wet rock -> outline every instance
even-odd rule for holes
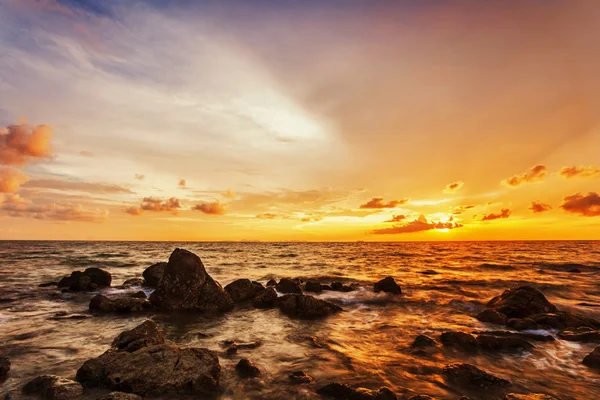
[[[132,297],[136,298],[145,299],[147,298],[146,293],[143,291],[138,291],[134,293],[130,293],[129,296]]]
[[[56,400],[71,400],[80,398],[84,392],[81,384],[77,382],[61,377],[52,375],[42,375],[27,383],[23,388],[23,393],[28,395],[37,397],[41,399]]]
[[[446,332],[441,334],[440,339],[443,345],[446,347],[458,348],[458,349],[469,352],[473,352],[477,351],[478,347],[478,343],[476,338],[472,335],[464,332],[454,331]]]
[[[577,268],[572,268],[567,271],[570,273],[580,273],[582,272],[581,269]]]
[[[0,381],[1,381],[5,380],[10,370],[11,364],[9,359],[5,357],[0,357]]]
[[[511,328],[519,331],[528,330],[536,330],[541,328],[532,318],[512,318],[508,320],[506,325]]]
[[[484,371],[470,364],[464,363],[454,363],[445,366],[443,369],[443,374],[446,381],[452,385],[462,388],[469,389],[476,389],[480,390],[493,389],[508,386],[511,384],[509,381],[495,376]]]
[[[420,271],[421,274],[430,275],[436,275],[440,273],[436,271],[431,269],[427,269],[427,270]]]
[[[382,291],[388,293],[397,294],[401,294],[401,289],[399,285],[395,282],[394,278],[389,276],[379,281],[374,284],[374,291],[378,293]]]
[[[162,277],[167,266],[167,262],[159,262],[150,266],[143,271],[142,275],[144,279],[144,285],[151,287],[157,287]]]
[[[229,295],[206,271],[202,262],[198,256],[186,250],[175,249],[171,256],[157,287],[150,297],[150,301],[156,308],[172,311],[224,312],[233,309],[233,301]]]
[[[236,370],[239,376],[243,378],[251,378],[256,377],[260,375],[260,371],[258,367],[252,362],[247,359],[241,359],[236,366]]]
[[[569,328],[565,329],[558,333],[559,337],[564,340],[579,342],[600,342],[600,330],[595,329],[588,327],[578,327],[576,328]]]
[[[130,330],[122,332],[116,337],[111,345],[112,348],[119,351],[133,352],[145,347],[166,343],[161,330],[153,320],[146,320],[145,322]]]
[[[97,398],[96,400],[142,400],[144,399],[140,396],[132,393],[118,392],[112,392],[108,394]]]
[[[55,313],[52,317],[47,318],[50,320],[65,320],[69,319],[76,320],[86,319],[91,317],[91,315],[81,314],[71,314],[65,311]]]
[[[276,286],[276,290],[281,293],[292,293],[301,294],[302,290],[299,283],[295,280],[288,278],[282,278]]]
[[[112,279],[112,277],[110,273],[99,268],[88,268],[82,272],[80,271],[73,271],[70,276],[62,278],[58,283],[58,287],[64,289],[71,291],[92,291],[104,287],[110,286]]]
[[[331,291],[333,290],[331,286],[331,285],[326,284],[322,284],[321,287],[322,290],[325,291]]]
[[[48,287],[57,286],[58,284],[59,283],[55,281],[51,281],[49,282],[45,282],[38,285],[38,287]]]
[[[267,283],[266,285],[267,287],[276,286],[277,284],[276,280],[272,279],[270,279]]]
[[[338,281],[335,281],[331,283],[331,289],[332,291],[347,292],[353,291],[355,289],[352,287],[347,285],[343,285],[342,283]]]
[[[510,318],[524,318],[535,314],[546,313],[553,313],[557,311],[556,307],[548,301],[540,291],[530,286],[522,286],[517,288],[504,291],[500,296],[495,297],[488,302],[487,307],[494,309]]]
[[[287,294],[277,299],[277,304],[280,310],[285,314],[291,317],[306,319],[311,319],[323,317],[342,311],[342,308],[330,302],[316,298],[312,296],[299,294]]]
[[[584,327],[590,327],[596,329],[600,329],[600,321],[590,318],[562,311],[556,311],[558,312],[532,315],[531,318],[540,326],[547,328],[560,329]]]
[[[289,374],[289,378],[290,382],[297,384],[303,384],[312,382],[314,379],[303,371],[294,371]]]
[[[589,354],[583,359],[583,364],[587,366],[592,368],[599,369],[600,371],[600,346],[598,346]]]
[[[416,337],[411,345],[411,348],[421,348],[437,347],[437,342],[433,339],[428,336],[421,334]]]
[[[536,347],[526,340],[520,337],[484,335],[479,335],[477,338],[478,347],[484,350],[491,351],[513,352],[528,351]]]
[[[508,393],[504,398],[504,400],[560,400],[552,396],[544,394],[524,394]]]
[[[476,317],[479,321],[489,323],[500,325],[506,325],[509,319],[503,314],[493,309],[486,309],[477,315]]]
[[[262,293],[258,294],[252,301],[252,305],[257,308],[263,308],[261,309],[271,308],[275,307],[278,297],[276,292],[273,287],[269,287],[264,289]]]
[[[337,399],[352,400],[397,400],[397,396],[392,391],[386,387],[382,387],[377,390],[373,390],[362,388],[356,388],[356,389],[344,384],[334,383],[330,383],[318,389],[317,393],[323,396],[326,396]]]
[[[142,286],[144,285],[144,280],[140,278],[133,278],[125,280],[121,286],[123,287]]]
[[[321,284],[318,282],[313,281],[309,281],[305,283],[304,289],[305,291],[310,292],[319,293],[323,291]]]
[[[436,399],[428,395],[425,395],[421,394],[419,395],[415,395],[409,398],[408,400],[436,400]]]
[[[257,296],[260,293],[264,291],[263,285],[257,282],[253,282],[248,279],[239,279],[225,286],[225,291],[227,292],[234,302],[238,303],[250,300]]]
[[[110,298],[104,295],[98,294],[92,298],[89,304],[89,310],[92,312],[103,313],[107,312],[128,313],[144,311],[150,308],[151,304],[145,299],[127,296],[122,296],[114,298]]]
[[[546,342],[555,341],[554,337],[550,335],[539,334],[529,333],[516,332],[504,331],[474,331],[473,334],[478,335],[488,335],[506,337],[517,337],[522,338],[526,340]]]

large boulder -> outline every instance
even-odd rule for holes
[[[116,337],[111,345],[112,348],[119,351],[133,352],[145,347],[162,344],[164,344],[165,340],[161,330],[153,320],[146,320],[145,322],[130,330],[125,331],[121,333]]]
[[[600,330],[587,327],[578,327],[574,328],[568,328],[561,331],[558,334],[559,337],[564,340],[579,342],[600,342]]]
[[[0,382],[6,379],[7,375],[10,370],[11,364],[9,359],[5,357],[0,357]]]
[[[157,287],[162,277],[167,266],[167,262],[159,262],[150,266],[144,270],[142,274],[144,279],[144,285],[151,287]]]
[[[379,281],[374,284],[374,291],[379,292],[383,291],[383,292],[395,294],[401,294],[401,289],[399,285],[395,281],[392,277],[387,277]]]
[[[27,383],[22,389],[24,394],[42,399],[53,400],[68,400],[79,399],[83,393],[83,388],[81,384],[77,382],[59,376],[49,375],[42,375]]]
[[[524,318],[535,314],[546,313],[553,313],[557,311],[557,308],[547,300],[541,292],[535,288],[530,286],[523,286],[506,290],[499,296],[495,297],[488,302],[487,307],[494,309],[510,318]]]
[[[302,290],[299,281],[294,279],[286,278],[282,278],[276,286],[276,290],[281,293],[292,293],[301,294]]]
[[[108,313],[112,312],[121,313],[128,313],[144,311],[151,307],[151,305],[147,299],[143,298],[128,296],[121,296],[114,298],[110,298],[104,295],[98,294],[91,299],[89,305],[89,310],[94,313]]]
[[[234,302],[238,303],[247,301],[253,299],[265,289],[263,285],[258,282],[254,282],[247,279],[238,279],[225,286],[224,289],[227,292]]]
[[[454,363],[445,366],[443,369],[443,375],[447,382],[454,386],[468,390],[476,389],[479,390],[484,390],[502,388],[511,384],[508,380],[494,376],[470,364],[464,363]]]
[[[272,308],[276,306],[278,295],[273,287],[268,287],[265,289],[252,300],[252,305],[256,308],[260,308],[264,309],[268,308]]]
[[[132,393],[118,392],[112,392],[110,393],[100,397],[96,398],[96,400],[142,400],[144,399],[140,396]]]
[[[177,310],[195,312],[224,312],[232,309],[234,303],[229,295],[206,271],[202,262],[198,256],[186,250],[176,249],[171,255],[163,276],[154,292],[150,295],[150,301],[156,308],[172,311]]]
[[[277,304],[280,310],[285,314],[291,317],[306,319],[311,319],[325,317],[343,310],[342,308],[330,302],[316,298],[310,295],[294,294],[287,294],[277,299]]]
[[[537,394],[529,393],[531,394],[526,394],[508,393],[504,398],[504,400],[560,400],[555,397],[549,395],[543,394]]]
[[[600,370],[600,346],[598,346],[589,354],[583,359],[583,364],[587,365],[589,367],[594,368]]]
[[[64,277],[59,281],[58,286],[60,288],[72,291],[91,291],[110,286],[112,279],[112,277],[110,273],[99,268],[88,268],[82,272],[80,271],[73,271],[70,276]]]

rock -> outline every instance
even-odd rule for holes
[[[104,287],[110,286],[112,279],[112,277],[110,273],[104,270],[97,268],[88,268],[84,271],[73,271],[70,276],[62,278],[58,283],[58,287],[73,291],[92,291]]]
[[[428,269],[426,270],[420,271],[421,274],[430,275],[436,275],[440,273],[432,269]]]
[[[225,286],[225,291],[227,292],[234,302],[238,303],[250,300],[257,296],[259,294],[265,289],[262,284],[257,282],[253,282],[248,279],[239,279]]]
[[[309,281],[305,283],[304,289],[305,291],[310,292],[319,293],[323,290],[320,283],[318,282],[313,281]]]
[[[292,383],[299,384],[303,384],[312,382],[314,379],[303,371],[294,371],[289,374],[289,379]]]
[[[121,286],[123,287],[142,286],[144,285],[144,280],[140,278],[133,278],[125,280]]]
[[[570,273],[581,273],[582,271],[578,268],[572,268],[567,271]]]
[[[269,287],[265,289],[264,288],[263,292],[256,296],[252,301],[252,305],[257,308],[271,308],[275,307],[278,297],[276,292],[273,287]]]
[[[161,330],[153,320],[146,320],[145,322],[130,330],[122,332],[116,337],[111,345],[112,348],[119,351],[133,352],[145,347],[166,343]]]
[[[506,325],[511,328],[519,331],[526,330],[536,330],[540,328],[538,324],[531,318],[512,318],[508,320]]]
[[[348,285],[344,285],[340,282],[339,281],[335,281],[331,283],[331,290],[335,291],[344,292],[349,292],[354,290],[354,288]]]
[[[513,332],[507,331],[475,331],[471,334],[480,335],[488,335],[506,337],[517,337],[522,338],[526,340],[546,342],[555,341],[554,337],[550,335],[539,334],[529,333]]]
[[[280,310],[285,314],[291,317],[306,319],[310,319],[324,317],[342,311],[342,308],[330,302],[316,298],[312,296],[299,294],[287,294],[277,299],[277,304]]]
[[[382,387],[377,390],[373,390],[362,388],[352,388],[348,385],[336,383],[330,383],[318,389],[317,393],[323,396],[326,396],[337,399],[352,400],[397,400],[397,396],[392,391],[386,387]]]
[[[494,309],[510,318],[524,318],[535,314],[546,313],[553,313],[557,311],[556,307],[550,303],[540,291],[530,286],[522,286],[517,288],[504,291],[501,295],[494,298],[488,302],[487,307]]]
[[[420,348],[437,347],[437,342],[433,339],[428,336],[421,334],[416,337],[411,345],[411,348]]]
[[[560,400],[552,396],[544,394],[524,394],[508,393],[504,398],[504,400]]]
[[[23,393],[27,395],[35,396],[41,399],[54,400],[71,400],[80,398],[84,392],[81,384],[77,382],[61,377],[52,375],[42,375],[27,383],[23,388]]]
[[[347,385],[338,383],[330,383],[318,389],[317,390],[317,394],[324,396],[328,396],[337,399],[349,399],[354,393],[354,389]]]
[[[436,399],[428,395],[419,394],[421,395],[416,395],[411,397],[410,396],[408,400],[434,400]]]
[[[295,280],[288,278],[282,278],[276,286],[276,290],[281,293],[292,293],[301,294],[302,290],[299,283]]]
[[[476,317],[479,321],[484,322],[500,325],[506,325],[509,319],[503,314],[493,309],[486,309],[477,315]]]
[[[395,281],[392,277],[387,277],[379,281],[374,284],[374,291],[378,293],[382,291],[388,293],[397,294],[401,294],[401,289],[399,285]]]
[[[48,318],[50,320],[69,320],[67,319],[76,320],[80,320],[89,318],[93,317],[91,315],[83,314],[71,314],[65,311],[56,312],[53,316]]]
[[[144,285],[151,287],[157,287],[162,277],[167,266],[167,262],[159,262],[150,266],[144,270],[142,274],[144,279]]]
[[[199,257],[191,252],[180,249],[175,249],[171,256],[157,287],[150,297],[150,302],[156,307],[163,310],[174,311],[223,312],[233,309],[233,300],[223,289],[219,283],[213,280],[211,276],[207,273]]]
[[[596,329],[600,329],[600,321],[590,318],[573,314],[568,312],[560,311],[557,312],[532,315],[531,317],[538,325],[546,328],[563,329],[569,328],[588,327]]]
[[[45,282],[38,285],[38,287],[46,287],[57,286],[58,284],[59,283],[55,281],[51,281],[49,282]]]
[[[276,286],[277,284],[276,280],[272,279],[270,279],[267,283],[266,285],[267,287]]]
[[[583,364],[589,367],[597,369],[600,369],[600,346],[598,346],[589,354],[583,359]]]
[[[579,342],[600,342],[600,330],[595,329],[588,327],[578,327],[576,328],[568,328],[561,331],[558,334],[559,337],[564,340]]]
[[[97,398],[96,400],[143,400],[143,398],[142,397],[132,393],[118,392],[112,392],[108,394]]]
[[[137,291],[137,292],[129,294],[130,297],[138,298],[142,299],[146,299],[147,297],[145,292],[143,291]]]
[[[511,385],[511,383],[507,380],[497,377],[482,370],[470,364],[464,363],[455,363],[444,366],[443,370],[443,374],[448,383],[461,388],[481,390],[499,388]]]
[[[332,291],[331,285],[323,284],[321,284],[321,289],[324,291]]]
[[[442,333],[440,339],[443,345],[446,347],[458,348],[458,349],[469,352],[475,352],[478,348],[478,344],[477,340],[473,335],[466,333],[458,331],[451,331]]]
[[[6,379],[9,371],[10,371],[11,364],[9,359],[5,357],[0,357],[0,382]]]
[[[251,378],[256,377],[260,375],[260,371],[258,367],[252,362],[245,358],[240,360],[236,366],[236,370],[240,377],[245,378]]]
[[[151,304],[145,299],[127,296],[122,296],[114,298],[110,298],[104,295],[98,294],[92,298],[89,304],[89,310],[92,312],[96,312],[101,313],[108,312],[127,313],[143,311],[151,307]]]
[[[520,337],[503,336],[483,335],[479,335],[477,338],[478,347],[484,350],[491,351],[515,352],[524,351],[528,351],[536,347],[524,339]]]

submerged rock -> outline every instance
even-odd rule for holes
[[[252,305],[257,308],[261,308],[265,309],[268,308],[272,308],[276,306],[277,299],[278,297],[276,292],[273,287],[268,287],[265,289],[252,300]]]
[[[568,328],[561,331],[558,334],[559,337],[564,340],[579,342],[600,342],[600,330],[587,327],[578,327],[574,328]]]
[[[92,291],[101,288],[110,286],[112,279],[112,277],[110,273],[99,268],[88,268],[82,272],[80,271],[73,271],[70,276],[64,277],[58,282],[58,287],[72,291]]]
[[[0,381],[2,381],[6,379],[9,371],[10,371],[11,364],[9,359],[5,357],[0,357]]]
[[[312,382],[314,379],[303,371],[294,371],[289,374],[289,379],[292,383],[299,384],[303,384]]]
[[[526,340],[547,342],[554,341],[554,337],[551,335],[540,334],[530,333],[514,332],[508,331],[474,331],[473,334],[478,335],[489,335],[499,337],[515,337],[522,338]]]
[[[505,290],[500,296],[496,296],[488,302],[487,307],[494,309],[510,318],[524,318],[535,314],[556,312],[557,308],[547,300],[543,294],[536,288],[529,286],[522,286],[517,288]]]
[[[247,301],[252,299],[262,292],[265,289],[263,285],[257,282],[253,282],[248,279],[238,279],[225,286],[224,290],[227,292],[234,302],[238,303]]]
[[[49,375],[42,375],[27,383],[23,388],[23,393],[31,396],[35,396],[41,399],[58,400],[71,400],[80,398],[83,393],[83,388],[81,384],[77,382],[59,376]]]
[[[372,390],[364,388],[353,388],[347,385],[338,383],[330,383],[318,389],[317,393],[323,396],[326,396],[337,399],[350,400],[397,400],[397,396],[387,387],[382,387],[377,390]]]
[[[477,343],[480,349],[491,351],[500,351],[509,352],[528,351],[536,347],[521,337],[507,336],[479,335],[477,339]]]
[[[374,291],[378,293],[382,291],[388,293],[397,294],[401,294],[401,289],[399,285],[395,281],[393,277],[389,276],[379,281],[374,284]]]
[[[330,302],[316,298],[312,296],[299,294],[287,294],[277,299],[277,304],[280,310],[285,314],[291,317],[306,319],[310,319],[324,317],[342,311],[342,308]]]
[[[276,286],[276,290],[281,293],[292,293],[301,294],[302,290],[298,281],[293,279],[287,278],[282,278]]]
[[[153,264],[147,268],[143,271],[142,275],[144,279],[144,285],[151,287],[157,287],[162,277],[167,266],[167,262],[160,262]]]
[[[121,286],[123,287],[142,286],[144,285],[144,280],[140,278],[133,278],[125,280]]]
[[[92,312],[96,312],[101,313],[108,312],[127,313],[144,311],[152,307],[146,298],[142,298],[127,296],[121,296],[114,298],[112,298],[99,294],[92,298],[89,304],[89,310]]]
[[[100,397],[95,400],[142,400],[144,399],[140,396],[132,393],[118,392],[112,392],[108,394]]]
[[[536,321],[531,318],[512,318],[508,320],[506,325],[511,328],[519,331],[528,330],[536,330],[540,328]]]
[[[508,393],[504,398],[504,400],[560,400],[552,396],[544,394],[524,394]]]
[[[233,301],[229,295],[206,271],[202,262],[198,256],[186,250],[176,249],[171,255],[168,263],[155,291],[150,295],[150,301],[156,308],[172,311],[224,312],[233,309]]]
[[[333,281],[330,286],[332,291],[347,292],[353,291],[354,289],[353,287],[348,285],[343,285],[341,282],[337,281]]]
[[[260,371],[258,367],[252,362],[245,358],[240,360],[236,366],[236,370],[239,376],[243,378],[251,378],[256,377],[260,375]]]
[[[545,313],[532,315],[531,318],[537,325],[547,328],[562,329],[570,328],[587,327],[598,329],[600,329],[600,321],[590,318],[562,311],[558,311],[553,313]]]
[[[161,344],[164,344],[165,342],[162,332],[155,322],[147,319],[144,323],[130,330],[122,332],[116,337],[111,345],[112,348],[119,351],[133,352],[145,347]]]
[[[484,390],[504,387],[512,384],[508,380],[494,376],[470,364],[464,363],[455,363],[444,366],[443,370],[443,374],[447,382],[458,387],[468,389],[484,389]]]
[[[428,336],[421,334],[416,337],[411,345],[411,348],[420,348],[437,347],[437,342],[433,339]]]
[[[589,354],[583,359],[583,364],[587,365],[586,366],[600,370],[600,346],[598,346]]]
[[[305,283],[304,289],[305,291],[310,292],[319,293],[323,291],[322,285],[318,282],[314,281],[309,281]]]
[[[450,331],[448,332],[443,332],[440,337],[442,344],[446,347],[450,347],[457,348],[461,350],[469,352],[473,352],[477,351],[478,347],[478,343],[476,338],[472,335],[468,333],[457,331]]]
[[[501,325],[505,325],[508,321],[507,316],[493,309],[486,309],[477,315],[476,317],[479,321],[484,322]]]

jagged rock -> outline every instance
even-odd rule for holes
[[[364,388],[353,388],[344,384],[334,383],[330,383],[318,389],[317,393],[323,396],[328,396],[335,399],[352,400],[397,400],[397,396],[392,391],[386,387],[382,387],[377,390],[372,390]]]
[[[144,285],[144,280],[140,278],[133,278],[125,280],[121,286],[123,287],[142,286]]]
[[[303,384],[312,382],[314,379],[303,371],[294,371],[289,374],[289,379],[292,383],[299,384]]]
[[[151,287],[157,287],[162,277],[167,266],[167,262],[159,262],[150,266],[144,270],[142,274],[144,279],[144,285]]]
[[[9,359],[5,357],[0,357],[0,381],[1,381],[5,380],[10,370],[11,364]]]
[[[457,348],[461,350],[469,352],[473,352],[477,351],[478,347],[477,339],[472,335],[464,332],[454,331],[446,332],[441,334],[440,339],[442,343],[445,347],[450,347]]]
[[[171,256],[157,287],[150,297],[150,301],[156,308],[172,311],[224,312],[233,309],[233,301],[229,295],[206,271],[199,257],[191,252],[180,249],[175,249]]]
[[[276,290],[281,293],[292,293],[301,294],[302,290],[298,281],[288,278],[282,278],[276,286]]]
[[[437,342],[433,339],[428,336],[421,334],[416,337],[411,345],[411,348],[422,348],[435,347],[437,346]]]
[[[600,342],[600,330],[587,327],[579,327],[575,328],[568,328],[561,331],[558,334],[559,337],[564,340],[579,342]]]
[[[278,297],[276,292],[273,287],[267,287],[263,292],[257,295],[252,301],[252,305],[257,308],[272,308],[276,306],[277,299]]]
[[[491,351],[502,351],[506,352],[523,351],[528,351],[536,347],[521,337],[502,336],[484,335],[479,335],[477,338],[477,343],[480,349]]]
[[[88,268],[82,272],[80,271],[73,271],[70,276],[62,278],[58,283],[58,287],[72,291],[92,291],[104,287],[110,286],[112,279],[112,277],[110,273],[99,268]]]
[[[584,327],[588,327],[596,329],[600,329],[600,321],[591,318],[573,314],[568,312],[559,311],[552,313],[535,314],[530,317],[535,321],[537,325],[547,328],[562,329]]]
[[[52,375],[42,375],[27,383],[23,388],[23,392],[24,394],[37,397],[41,399],[54,400],[71,400],[80,398],[84,392],[81,384],[77,382],[61,377]]]
[[[583,359],[583,364],[587,365],[589,367],[597,369],[600,369],[600,346],[598,346],[589,354]]]
[[[272,279],[270,279],[267,283],[266,285],[267,287],[276,286],[277,284],[276,280]]]
[[[248,279],[239,279],[225,286],[225,290],[229,295],[233,301],[237,303],[247,301],[252,299],[262,292],[265,289],[262,284],[257,282],[253,282]]]
[[[464,363],[455,363],[444,366],[443,370],[443,374],[448,383],[461,388],[470,389],[491,389],[504,387],[511,384],[509,381],[495,376],[484,371],[470,364]]]
[[[530,286],[522,286],[517,288],[505,290],[500,296],[495,297],[488,302],[487,307],[494,309],[510,318],[524,318],[535,314],[546,313],[553,313],[557,311],[556,307],[548,301],[540,291]]]
[[[383,291],[383,292],[395,294],[401,294],[401,289],[399,285],[395,281],[392,277],[387,277],[379,281],[374,284],[374,291],[379,292]]]
[[[560,400],[552,396],[544,394],[524,394],[508,393],[504,398],[504,400]]]
[[[519,331],[528,330],[536,330],[540,328],[538,324],[531,318],[512,318],[508,320],[506,325],[511,328]]]
[[[144,399],[140,396],[132,393],[118,392],[112,392],[108,394],[97,398],[96,400],[142,400]]]
[[[305,283],[304,289],[305,291],[310,292],[319,293],[323,291],[321,284],[318,282],[313,281],[309,281]]]
[[[285,314],[291,317],[306,319],[318,318],[328,316],[337,312],[342,311],[342,308],[330,302],[316,298],[312,296],[299,294],[287,294],[277,299],[277,304],[280,310]]]
[[[343,285],[341,282],[337,281],[333,281],[330,286],[332,291],[347,292],[353,291],[355,289],[354,288],[348,285]]]
[[[479,321],[501,325],[506,325],[508,318],[503,314],[493,309],[486,309],[477,315],[476,317]]]
[[[165,342],[162,332],[155,322],[147,319],[145,322],[130,330],[122,332],[116,337],[111,345],[113,349],[121,351],[133,352],[145,347],[161,344],[164,344]]]
[[[108,312],[127,313],[144,311],[152,306],[147,299],[128,296],[122,296],[114,298],[110,298],[104,295],[98,294],[92,298],[89,304],[89,310],[92,312],[100,312],[98,313]]]
[[[245,378],[251,378],[256,377],[260,375],[260,371],[258,367],[252,362],[247,359],[241,359],[236,366],[236,370],[240,377]]]

